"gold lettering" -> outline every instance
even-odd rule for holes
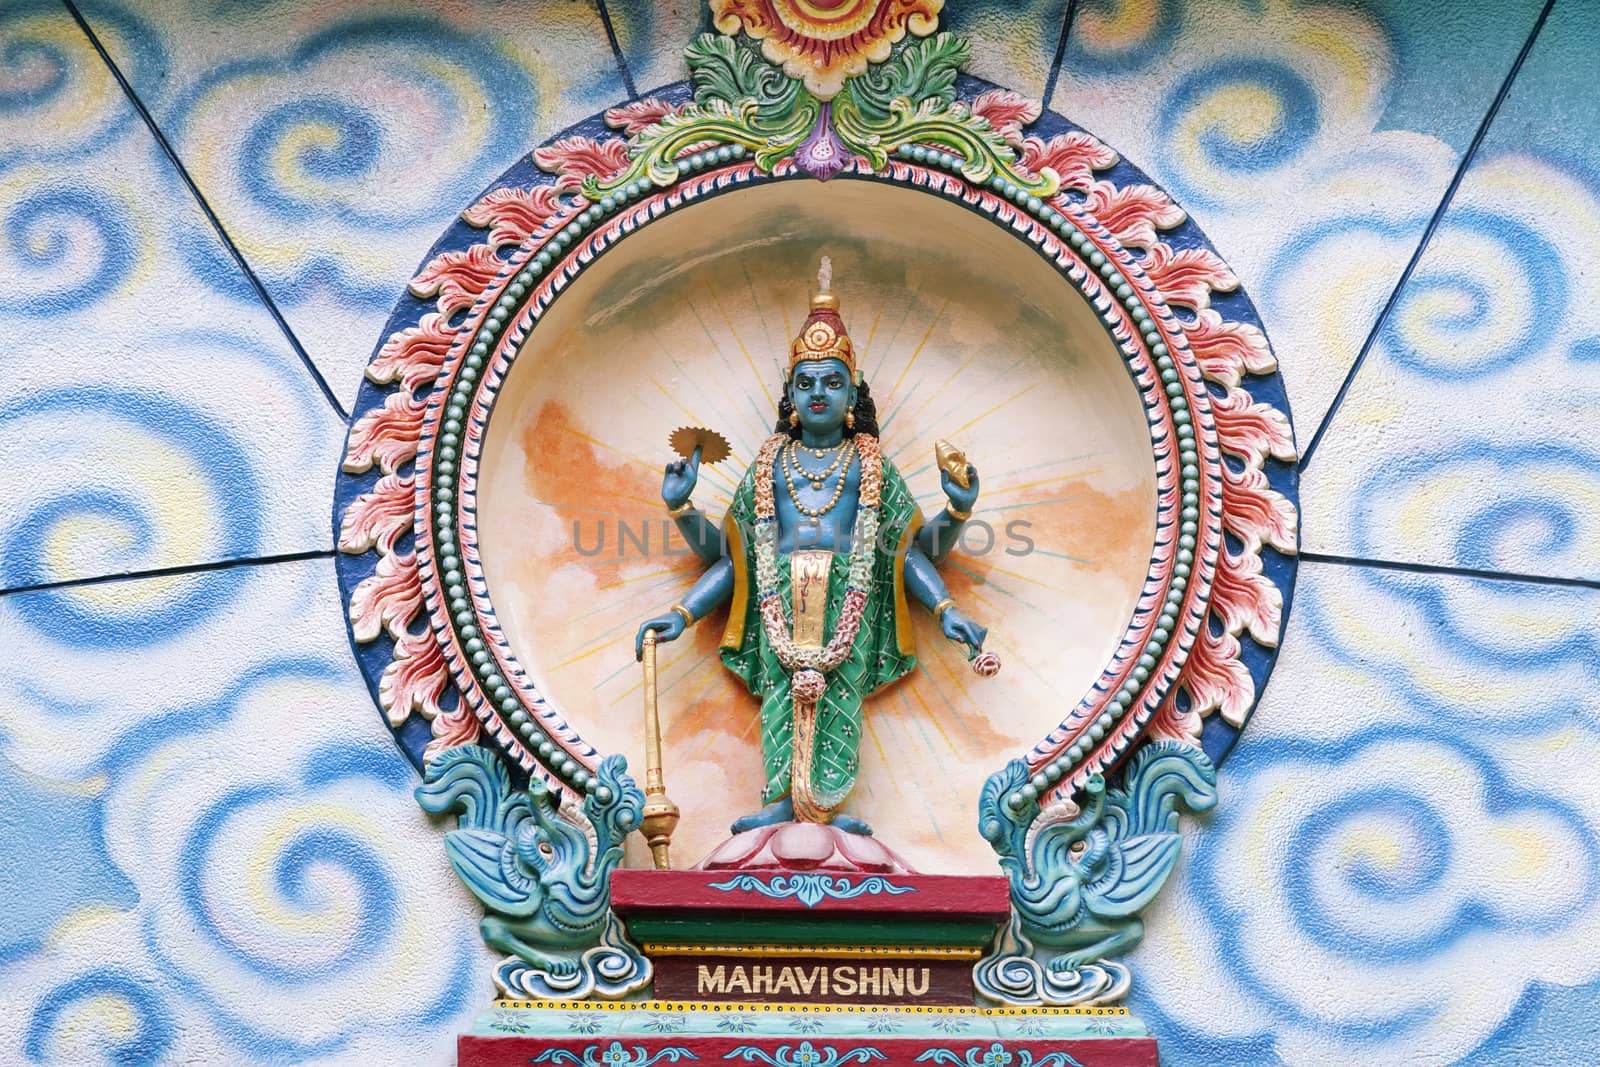
[[[786,991],[792,995],[798,995],[799,991],[795,979],[795,971],[793,966],[786,966],[779,972],[776,984],[773,989],[774,994],[780,994]]]
[[[835,969],[833,976],[833,993],[842,996],[851,996],[857,993],[857,982],[856,967],[845,965]]]
[[[750,993],[754,995],[773,992],[774,967],[769,966],[752,966],[751,973]]]
[[[905,989],[905,976],[903,968],[897,967],[883,970],[884,996],[903,996]]]
[[[825,971],[825,967],[812,967],[802,971],[797,971],[796,975],[799,985],[798,993],[806,995],[811,995],[813,988],[817,985],[819,973]]]
[[[911,995],[919,997],[924,995],[928,992],[930,981],[930,969],[925,966],[918,969],[911,969],[908,978],[908,990]],[[919,989],[916,978],[919,972],[921,981]]]
[[[734,965],[725,990],[730,995],[737,992],[747,994],[751,993],[750,983],[744,965]]]
[[[697,989],[700,994],[722,993],[726,992],[727,979],[725,966],[719,964],[713,973],[706,964],[699,964],[698,968]]]
[[[830,978],[832,968],[826,966],[820,967],[820,986],[819,995],[826,998],[829,994]]]
[[[862,967],[858,978],[858,991],[860,996],[882,996],[880,989],[882,967],[879,967]]]

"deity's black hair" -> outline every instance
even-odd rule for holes
[[[853,410],[854,426],[845,428],[844,432],[847,437],[859,433],[864,433],[875,437],[879,435],[875,404],[864,376],[857,386],[857,399]],[[795,410],[788,396],[789,378],[782,383],[775,432],[786,434],[795,440],[801,437],[801,427],[790,425],[790,416]]]

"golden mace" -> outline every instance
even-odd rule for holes
[[[661,739],[657,694],[656,635],[653,629],[643,635],[642,658],[644,675],[646,784],[641,828],[651,851],[655,868],[662,870],[670,869],[669,849],[671,836],[680,818],[679,807],[666,795],[662,762]]]

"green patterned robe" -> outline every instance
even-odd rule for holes
[[[921,522],[920,511],[896,468],[884,459],[880,509],[880,529],[872,583],[860,631],[847,658],[829,673],[826,694],[818,703],[810,791],[820,806],[831,811],[842,803],[854,785],[858,773],[864,697],[912,671],[916,658],[902,575],[903,558]],[[721,660],[760,700],[762,750],[767,778],[762,803],[770,803],[790,794],[794,752],[794,712],[790,678],[770,646],[760,615],[753,538],[755,465],[751,466],[740,484],[725,522],[735,581],[729,621],[722,640]],[[850,567],[849,555],[833,555],[823,643],[833,634],[843,604]],[[786,617],[792,619],[790,556],[778,552],[778,590]],[[893,555],[881,546],[899,546]]]

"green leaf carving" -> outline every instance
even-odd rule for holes
[[[735,38],[704,33],[686,48],[686,58],[690,67],[696,102],[706,108],[720,104],[732,109],[747,100],[754,100],[758,114],[768,120],[791,113],[796,103],[801,83],[786,76],[780,68],[766,61],[752,45]]]
[[[871,65],[863,74],[848,80],[848,90],[863,116],[871,123],[886,123],[893,110],[893,101],[902,97],[915,106],[936,100],[932,106],[941,110],[954,102],[956,77],[960,68],[969,58],[970,49],[966,41],[946,32],[932,37],[913,40],[901,45],[890,59],[881,64]]]

